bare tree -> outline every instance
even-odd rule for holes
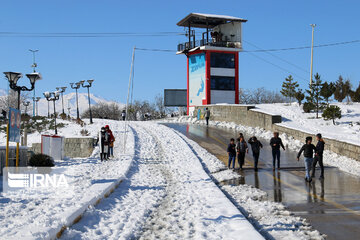
[[[91,111],[92,109],[92,114],[93,118],[108,119],[118,120],[120,119],[122,110],[117,103],[113,102],[111,103],[101,102],[97,104],[93,106],[92,105]],[[82,114],[82,118],[89,118],[90,114],[89,109],[88,109]]]

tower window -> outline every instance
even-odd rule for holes
[[[211,76],[211,90],[235,90],[235,78],[233,77],[212,76]]]
[[[211,67],[216,68],[235,68],[235,54],[226,53],[222,53],[212,52],[210,55],[210,61]]]

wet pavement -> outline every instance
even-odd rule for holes
[[[264,147],[261,152],[259,162],[259,171],[255,172],[253,168],[253,161],[251,151],[246,156],[246,164],[243,170],[236,170],[245,177],[221,183],[223,184],[248,184],[267,192],[270,200],[277,202],[281,202],[296,215],[306,218],[314,228],[327,235],[327,239],[360,239],[360,178],[354,176],[341,171],[333,167],[325,167],[325,180],[320,180],[316,177],[310,185],[304,181],[305,172],[302,158],[298,163],[296,160],[296,152],[288,150],[281,152],[281,170],[272,171],[272,161],[271,148],[268,140],[260,139]],[[226,163],[228,162],[226,148],[230,138],[238,137],[238,133],[232,130],[195,125],[179,124],[164,124],[182,133],[194,141]],[[315,175],[318,177],[320,173],[318,168]],[[245,135],[246,140],[251,137]]]

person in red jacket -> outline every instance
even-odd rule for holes
[[[108,153],[108,157],[111,157],[109,156],[113,157],[113,149],[115,138],[113,135],[112,131],[110,130],[109,125],[106,125],[105,128],[109,136],[109,144]]]

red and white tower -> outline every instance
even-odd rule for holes
[[[185,54],[187,57],[187,112],[190,113],[195,106],[222,103],[235,104],[239,104],[239,87],[238,68],[239,64],[238,52],[242,50],[242,28],[241,24],[247,20],[235,17],[209,14],[191,13],[176,24],[187,28],[188,41],[178,45],[177,54]],[[201,28],[207,30],[201,34],[201,39],[196,40],[195,28]]]

